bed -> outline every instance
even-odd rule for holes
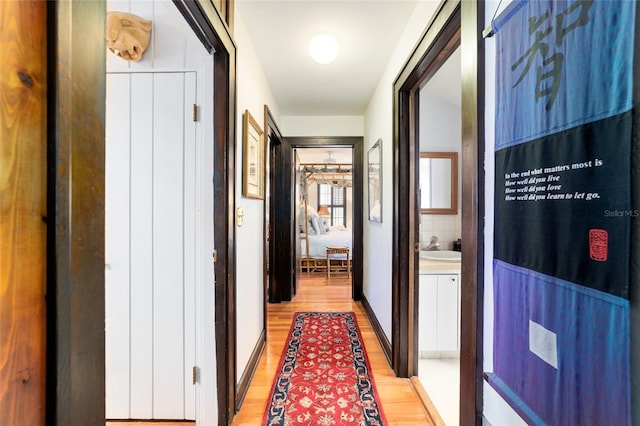
[[[300,245],[300,268],[309,272],[322,271],[326,271],[327,266],[326,263],[327,259],[326,250],[327,246],[344,246],[349,248],[349,262],[353,258],[352,253],[352,230],[343,226],[328,226],[325,220],[319,216],[313,207],[309,206],[305,202],[301,208]],[[332,262],[332,270],[342,268],[347,268],[347,260],[346,255],[341,255],[337,254],[330,257],[337,260]]]

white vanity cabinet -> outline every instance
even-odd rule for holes
[[[460,343],[459,334],[460,303],[459,299],[460,279],[460,274],[421,274],[419,278],[419,352],[429,352],[421,355],[426,357],[437,355],[433,352],[452,352],[459,351]]]

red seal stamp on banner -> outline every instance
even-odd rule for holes
[[[590,229],[589,232],[589,241],[590,259],[597,261],[606,261],[608,254],[608,231],[601,229]]]

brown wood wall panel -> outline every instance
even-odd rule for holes
[[[50,305],[49,343],[55,351],[48,359],[50,385],[47,397],[47,424],[78,426],[104,425],[105,412],[104,301],[104,195],[105,183],[104,179],[106,58],[105,24],[106,10],[104,1],[75,1],[71,2],[50,2],[50,39],[56,40],[57,45],[50,58],[51,79],[56,91],[49,99],[53,108],[48,134],[51,151],[50,195],[54,200],[49,211],[55,218],[55,229],[49,239],[51,262],[48,286]]]
[[[0,425],[43,425],[45,417],[45,403],[46,323],[45,319],[46,197],[46,2],[10,2],[2,1],[0,5],[0,105],[0,379]]]

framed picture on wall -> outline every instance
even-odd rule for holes
[[[369,221],[374,222],[382,222],[382,166],[381,162],[382,157],[381,150],[382,140],[378,139],[374,145],[369,149],[367,163],[368,187],[368,201]]]
[[[243,195],[248,198],[264,199],[264,175],[265,171],[263,131],[247,109],[245,110],[243,120]]]

